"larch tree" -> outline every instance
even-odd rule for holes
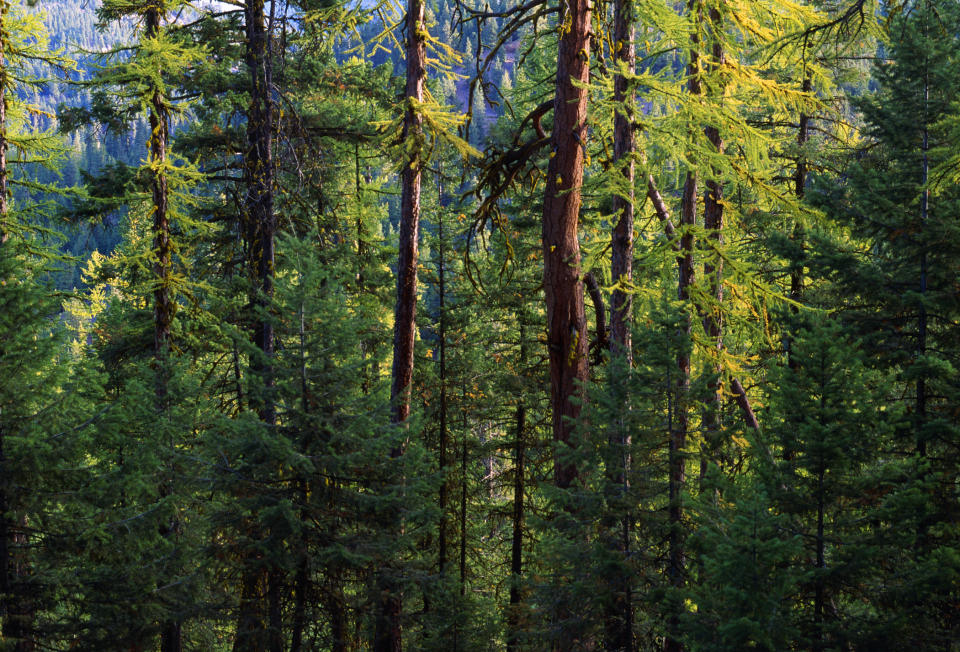
[[[406,80],[404,92],[404,113],[401,136],[402,140],[400,222],[397,267],[397,292],[394,316],[394,338],[391,393],[391,422],[397,426],[405,426],[410,415],[416,333],[418,245],[421,204],[422,149],[423,145],[422,108],[426,78],[425,6],[422,0],[409,0],[406,8],[405,27]],[[392,579],[384,576],[381,581],[374,645],[375,652],[399,652],[402,648],[402,598],[399,585]],[[403,450],[398,446],[391,451],[391,457],[399,457]]]
[[[635,138],[636,102],[630,78],[634,73],[636,64],[634,3],[629,0],[616,0],[614,4],[613,53],[617,69],[614,76],[613,165],[620,178],[613,179],[616,186],[612,207],[616,221],[611,238],[611,278],[615,287],[610,299],[610,354],[615,358],[621,358],[627,371],[631,370],[633,358],[632,341],[634,229],[635,205]],[[628,574],[623,573],[614,588],[614,597],[606,609],[605,644],[609,650],[631,650],[633,637],[633,621],[630,579]],[[621,417],[612,425],[610,481],[619,487],[624,498],[629,485],[631,437]],[[613,534],[613,548],[625,559],[629,558],[631,539],[630,517],[625,513],[617,525],[618,531]],[[611,374],[610,382],[621,382]]]

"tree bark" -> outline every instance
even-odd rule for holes
[[[6,52],[7,32],[6,20],[9,6],[5,4],[0,6],[0,72],[4,73],[0,85],[0,245],[5,244],[9,236],[6,222],[9,210],[8,199],[7,156],[8,152],[6,98],[6,65],[4,54]]]
[[[554,126],[550,142],[551,148],[543,210],[542,238],[550,368],[553,440],[568,444],[581,408],[578,400],[583,398],[582,385],[588,378],[587,335],[581,276],[578,225],[587,131],[587,108],[589,72],[591,11],[590,0],[570,0],[559,22],[570,26],[562,31],[559,45],[554,106]],[[570,486],[577,474],[576,466],[563,460],[562,453],[557,453],[555,461],[555,484],[562,488]]]
[[[166,358],[170,345],[169,340],[174,307],[170,290],[172,266],[171,259],[170,227],[168,212],[168,183],[164,167],[166,163],[169,134],[169,120],[165,97],[161,88],[155,88],[150,99],[149,122],[151,128],[150,149],[151,178],[154,248],[156,255],[153,269],[156,285],[154,292],[154,345],[155,357],[160,361]],[[145,18],[146,27],[145,34],[147,39],[158,38],[161,18],[159,10],[154,7],[147,10]]]
[[[799,119],[799,125],[797,137],[797,143],[799,150],[794,177],[794,195],[798,201],[803,201],[805,194],[805,189],[808,172],[808,163],[803,150],[809,138],[809,131],[810,115],[801,112]],[[790,272],[790,298],[796,302],[801,302],[803,295],[804,266],[802,261],[795,263]],[[798,219],[794,226],[791,238],[803,252],[805,235],[803,226]],[[791,337],[788,333],[786,346],[788,367],[792,369],[796,369],[796,363],[793,357],[790,344]],[[812,88],[812,79],[805,73],[802,85],[802,92],[810,92]],[[798,312],[798,307],[794,305],[790,310],[795,316]]]
[[[707,395],[703,412],[704,436],[704,449],[701,454],[700,481],[703,485],[709,463],[719,461],[721,420],[722,410],[721,368],[719,356],[723,348],[722,319],[723,311],[722,258],[718,257],[714,260],[708,256],[704,262],[703,272],[709,286],[709,293],[713,303],[703,310],[703,328],[707,336],[713,343],[718,359],[710,368],[711,375],[707,382]],[[723,243],[723,219],[724,215],[722,182],[712,178],[707,181],[704,196],[704,225],[707,235],[718,249]],[[715,8],[710,8],[709,19],[714,36],[712,68],[723,66],[725,56],[721,42],[717,34],[722,28],[721,16]],[[705,128],[705,135],[717,153],[723,154],[724,143],[718,128],[712,125]],[[722,87],[717,101],[722,101]]]
[[[632,93],[627,77],[618,70],[614,78],[614,101],[618,104],[614,116],[614,167],[622,175],[622,183],[629,189],[624,197],[618,193],[613,197],[613,212],[620,217],[613,231],[612,246],[611,274],[613,282],[628,286],[632,283],[633,235],[634,227],[634,188],[635,164],[633,159],[635,144],[633,121],[634,105]],[[619,287],[611,295],[610,326],[610,353],[626,356],[628,367],[632,361],[630,322],[632,305],[632,293]],[[616,0],[614,7],[614,42],[617,48],[614,57],[616,64],[632,72],[636,64],[635,47],[635,32],[632,0]]]
[[[272,153],[273,116],[271,95],[272,75],[269,47],[272,14],[269,27],[265,19],[265,0],[247,0],[244,9],[246,40],[245,62],[250,76],[250,102],[247,118],[247,147],[244,155],[246,240],[249,251],[249,266],[256,288],[252,303],[257,311],[252,336],[259,353],[251,363],[251,371],[259,383],[258,391],[250,391],[248,402],[257,412],[260,421],[271,432],[276,426],[273,361],[274,355],[274,328],[268,314],[274,287],[274,240],[276,225],[274,210],[274,166]],[[271,618],[268,594],[276,579],[270,576],[268,565],[254,553],[247,552],[243,561],[242,585],[234,652],[262,652],[273,648],[269,628]],[[265,535],[257,524],[249,524],[254,541]]]
[[[526,405],[521,397],[517,404],[516,417],[515,468],[514,472],[511,550],[511,571],[509,596],[507,652],[517,652],[520,648],[520,635],[522,627],[520,610],[522,601],[521,585],[523,568],[523,531],[525,516],[525,455]],[[525,328],[521,322],[519,331],[520,345],[520,361],[526,360],[527,353]]]
[[[676,589],[681,589],[685,583],[685,564],[682,493],[685,482],[685,451],[689,426],[689,399],[691,368],[691,355],[688,347],[692,337],[692,319],[688,308],[682,328],[685,336],[682,348],[677,357],[678,380],[676,385],[675,424],[670,435],[668,456],[669,474],[668,486],[670,531],[668,545],[668,575],[671,585]],[[698,195],[698,176],[696,170],[687,170],[681,205],[680,248],[678,255],[678,299],[685,304],[690,302],[689,289],[695,280],[694,261],[695,236],[693,232],[696,222]],[[699,37],[694,33],[691,37],[692,44],[688,69],[688,91],[691,96],[702,95],[699,55]],[[666,652],[678,652],[684,648],[677,638],[679,627],[679,613],[675,612],[670,616],[668,634],[663,645]],[[687,9],[692,12],[696,4],[691,0]],[[698,15],[693,18],[699,22],[703,17]]]
[[[425,42],[425,7],[422,0],[408,0],[405,25],[406,31],[406,105],[403,123],[403,150],[409,153],[409,159],[404,160],[401,176],[401,206],[397,276],[397,298],[395,310],[394,341],[391,395],[391,420],[394,425],[406,424],[410,412],[416,328],[417,275],[422,163],[420,151],[422,144],[422,118],[419,107],[424,95],[426,55]],[[402,613],[402,596],[398,582],[383,575],[381,583],[380,602],[374,644],[374,652],[400,652],[402,645],[401,617]],[[391,452],[391,457],[399,457],[403,450],[397,446]]]
[[[634,193],[635,173],[634,153],[635,145],[633,122],[634,116],[634,92],[620,66],[633,73],[636,64],[633,4],[631,0],[616,0],[614,6],[614,60],[618,67],[614,80],[614,100],[617,105],[614,115],[614,165],[627,189],[624,195],[617,193],[613,199],[613,212],[620,217],[613,230],[611,246],[611,276],[617,286],[611,297],[609,349],[612,357],[622,356],[628,371],[632,366],[632,339],[631,334],[632,294],[629,289],[633,279],[632,268],[635,201]],[[605,610],[605,649],[617,652],[633,650],[632,588],[629,573],[620,572],[613,582],[613,596]],[[621,416],[612,425],[612,434],[610,442],[612,464],[608,480],[625,495],[629,487],[628,476],[631,464],[630,446],[631,438]],[[625,562],[630,556],[631,518],[624,505],[624,512],[616,519],[618,532],[611,534],[610,546],[617,557]],[[630,406],[624,405],[620,409],[627,410]]]
[[[153,272],[156,285],[154,292],[154,355],[156,366],[156,407],[162,418],[168,408],[167,396],[169,381],[168,370],[171,330],[174,308],[171,286],[172,258],[168,204],[168,182],[165,169],[169,136],[169,114],[162,88],[157,87],[153,91],[150,99],[149,120],[151,131],[149,150],[155,260],[153,266]],[[168,619],[161,623],[160,652],[180,652],[182,648],[182,625],[177,619]],[[150,7],[145,14],[145,38],[152,39],[159,37],[162,16],[158,7]],[[167,540],[175,538],[180,526],[175,517],[171,521],[160,526],[160,535]],[[162,478],[159,494],[163,499],[171,494],[171,478]]]
[[[439,370],[440,392],[439,421],[439,457],[438,462],[441,475],[441,482],[439,494],[439,505],[440,513],[438,539],[438,565],[441,578],[445,578],[448,558],[448,504],[449,482],[447,476],[449,440],[447,417],[448,405],[446,363],[446,288],[445,250],[442,191],[440,170],[437,179],[438,191],[438,227],[439,249],[438,275],[439,311]]]

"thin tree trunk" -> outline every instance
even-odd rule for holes
[[[438,169],[437,181],[438,187],[438,227],[439,249],[438,276],[439,308],[439,377],[440,384],[439,431],[439,467],[441,475],[441,482],[439,496],[439,506],[440,512],[438,542],[438,564],[441,578],[445,577],[448,553],[447,531],[448,527],[448,502],[449,484],[447,476],[449,439],[447,423],[447,412],[448,406],[446,364],[446,286],[445,251],[441,173]]]
[[[635,146],[634,129],[632,124],[634,109],[633,93],[626,76],[619,72],[614,77],[614,100],[618,105],[614,115],[614,167],[621,175],[623,184],[628,189],[624,197],[617,193],[613,199],[613,212],[620,217],[613,231],[611,273],[613,282],[630,287],[633,278],[632,271],[634,216],[634,187],[635,165],[633,157]],[[632,361],[630,322],[633,294],[618,287],[611,295],[610,344],[611,353],[626,356],[628,367]],[[632,72],[637,64],[634,49],[635,31],[633,16],[634,7],[631,0],[616,0],[614,8],[614,42],[619,47],[615,53],[616,64]]]
[[[805,196],[805,189],[808,173],[808,162],[804,149],[809,139],[810,117],[807,113],[800,113],[797,141],[799,153],[794,176],[794,194],[797,200],[802,201]],[[803,290],[803,267],[802,263],[791,269],[791,285],[790,296],[795,301],[801,301]],[[797,245],[802,249],[804,245],[804,231],[802,226],[799,222],[795,225],[792,237]],[[812,81],[809,76],[805,76],[802,85],[802,92],[807,93],[812,90]]]
[[[692,337],[692,319],[687,309],[683,327],[685,338],[676,360],[679,375],[676,386],[675,415],[675,425],[670,435],[668,462],[669,466],[669,515],[670,529],[668,545],[668,575],[671,585],[676,589],[681,589],[685,583],[685,564],[682,493],[685,482],[685,449],[689,427],[689,399],[691,368],[691,355],[688,347]],[[695,170],[688,170],[685,181],[681,206],[681,223],[680,250],[678,254],[678,299],[686,305],[690,300],[689,289],[695,280],[694,251],[695,239],[693,231],[696,224],[698,193],[698,177]],[[695,33],[691,38],[690,62],[688,66],[688,91],[693,97],[702,94],[700,76],[699,49],[699,38]],[[677,637],[679,628],[679,612],[674,612],[669,619],[668,632],[664,645],[665,652],[678,652],[683,649]],[[687,8],[693,12],[695,4],[692,0]],[[695,20],[703,20],[700,15]]]
[[[4,3],[0,8],[0,72],[4,73],[0,85],[0,245],[4,244],[9,236],[6,222],[9,210],[8,199],[7,158],[8,148],[6,114],[6,63],[4,57],[6,51],[7,31],[6,21],[9,5]]]
[[[281,598],[284,587],[284,574],[278,567],[272,567],[268,574],[268,612],[269,624],[268,643],[270,652],[283,652],[283,624]]]
[[[463,438],[461,450],[460,469],[460,504],[459,509],[460,531],[459,554],[459,585],[461,597],[465,596],[466,588],[466,572],[467,566],[466,562],[467,540],[467,496],[468,492],[467,481],[468,453],[466,417],[464,414]]]
[[[562,31],[559,45],[554,106],[554,126],[551,137],[551,157],[549,161],[543,211],[542,241],[544,261],[544,284],[547,314],[553,436],[555,441],[569,443],[574,424],[580,413],[583,396],[582,384],[588,380],[587,334],[580,266],[580,250],[577,236],[587,132],[587,111],[590,45],[591,7],[589,0],[570,0],[560,21],[570,27]],[[569,487],[577,475],[576,466],[563,460],[559,452],[555,460],[555,483],[560,488]]]
[[[807,113],[800,113],[797,143],[799,150],[794,179],[794,196],[801,203],[805,196],[805,189],[808,173],[808,162],[804,150],[809,139],[810,117]],[[790,272],[790,298],[796,302],[801,302],[803,297],[804,265],[802,261],[794,265]],[[805,247],[805,230],[799,220],[795,223],[791,238],[802,253]],[[797,364],[792,353],[791,341],[792,337],[788,334],[786,342],[786,350],[788,367],[796,370]],[[802,85],[802,92],[810,92],[812,88],[812,79],[805,73]],[[798,314],[799,308],[795,305],[791,305],[791,311],[794,315]]]
[[[929,207],[929,190],[927,186],[929,171],[929,131],[928,126],[929,80],[929,63],[925,66],[924,89],[924,108],[922,138],[922,160],[921,231],[920,235],[921,245],[919,291],[920,290],[920,303],[918,321],[918,335],[917,354],[922,357],[926,355],[927,343],[928,317],[925,303],[927,290],[928,265],[926,247],[926,229]],[[925,376],[921,372],[918,376],[916,391],[916,409],[919,426],[917,430],[917,451],[922,458],[927,456],[927,443],[923,428],[926,419],[927,399]],[[927,24],[928,18],[925,17],[924,31],[928,31]],[[929,1],[926,7],[926,12],[930,12]]]
[[[303,634],[306,623],[306,614],[307,596],[309,585],[309,545],[306,535],[301,539],[301,547],[294,584],[294,604],[291,625],[291,637],[290,652],[302,652]],[[307,482],[300,480],[298,486],[301,505],[300,519],[303,524],[307,523],[306,504],[309,492]],[[305,373],[302,379],[304,392],[303,397],[304,408],[306,408],[305,383]],[[301,347],[303,346],[302,315],[301,311]]]
[[[267,624],[265,601],[268,581],[267,575],[263,570],[262,559],[254,553],[247,553],[243,561],[240,602],[233,652],[266,652],[269,648],[266,634]],[[257,538],[260,533],[255,530],[251,533]]]
[[[513,493],[513,507],[511,553],[511,570],[509,600],[507,648],[508,652],[516,652],[520,649],[521,617],[520,611],[522,599],[521,588],[523,564],[523,532],[525,513],[524,509],[525,451],[524,433],[526,429],[526,406],[521,397],[518,403],[516,413],[515,463]],[[521,323],[520,330],[520,361],[526,360],[525,329]]]
[[[634,105],[633,91],[626,76],[619,69],[614,79],[614,99],[617,105],[614,117],[614,166],[622,176],[621,182],[626,186],[626,195],[614,194],[613,211],[620,216],[613,232],[611,252],[611,277],[618,286],[612,293],[610,323],[610,356],[622,356],[628,371],[632,366],[632,339],[631,334],[632,294],[629,290],[633,279],[632,269],[634,218],[635,144],[633,123]],[[633,616],[631,579],[629,573],[621,572],[614,580],[614,597],[607,606],[605,616],[605,649],[617,652],[625,652],[633,649]],[[616,0],[614,7],[614,23],[615,63],[632,73],[636,65],[634,11],[632,0]],[[624,497],[629,489],[630,453],[631,437],[619,415],[612,424],[611,457],[615,454],[619,462],[611,465],[610,481],[619,487]],[[624,504],[625,512],[619,515],[619,532],[613,535],[610,545],[618,558],[626,561],[630,556],[631,517]],[[628,410],[629,406],[623,405],[620,410]]]
[[[168,213],[168,184],[165,170],[169,132],[169,121],[166,100],[160,88],[156,88],[150,98],[149,123],[151,128],[150,149],[151,179],[154,247],[157,257],[152,268],[157,285],[154,294],[154,352],[158,362],[164,361],[169,350],[169,341],[174,307],[170,289],[172,268],[169,218]],[[146,39],[156,39],[159,35],[161,16],[157,8],[151,8],[145,13]],[[166,387],[158,387],[158,393],[166,393]]]
[[[815,650],[822,650],[824,646],[823,629],[823,622],[825,599],[824,577],[822,572],[825,567],[824,514],[825,507],[824,488],[824,480],[825,470],[821,460],[817,476],[817,524],[816,547],[816,568],[820,571],[816,577],[815,584],[814,621],[816,630],[815,637]]]
[[[708,338],[713,342],[718,360],[710,368],[711,375],[707,383],[707,395],[703,412],[704,436],[704,449],[701,453],[700,482],[702,487],[710,463],[719,461],[721,419],[722,411],[721,367],[719,357],[723,347],[722,322],[723,310],[722,259],[718,255],[714,261],[708,256],[704,262],[703,273],[709,284],[709,292],[712,302],[703,312],[703,328]],[[706,181],[706,191],[704,195],[704,226],[708,236],[717,248],[723,244],[723,183],[715,179]],[[721,15],[713,7],[708,12],[714,40],[712,67],[723,66],[725,54],[718,33],[722,28]],[[717,153],[723,154],[724,142],[717,127],[712,125],[705,128],[705,134]]]
[[[685,449],[689,425],[689,400],[691,365],[691,356],[688,347],[692,334],[692,318],[687,311],[683,327],[685,341],[677,358],[678,379],[676,385],[673,426],[670,436],[668,461],[669,469],[669,514],[670,530],[668,544],[668,575],[671,585],[676,589],[682,589],[685,583],[685,565],[682,492],[685,482]],[[694,268],[693,257],[694,237],[692,229],[696,222],[697,174],[691,171],[687,173],[681,210],[681,227],[680,254],[678,258],[678,298],[683,302],[689,301],[689,288],[694,280]],[[665,652],[678,652],[683,649],[676,637],[679,627],[679,614],[675,613],[670,616],[669,632],[664,645]]]
[[[268,314],[274,287],[274,240],[276,221],[274,213],[272,141],[273,123],[271,91],[272,81],[269,42],[273,19],[273,2],[269,28],[265,20],[265,0],[248,0],[244,6],[246,37],[246,64],[251,78],[250,101],[247,118],[247,148],[244,159],[246,187],[245,212],[251,272],[255,275],[257,288],[253,302],[257,312],[252,339],[259,352],[251,364],[251,372],[258,377],[259,391],[250,391],[249,404],[256,409],[260,421],[270,432],[276,428],[276,413],[274,399],[274,329]],[[244,568],[234,652],[263,652],[274,647],[269,630],[273,618],[269,594],[277,580],[256,553],[248,552],[243,562]],[[260,540],[265,534],[257,524],[250,524],[252,540]]]

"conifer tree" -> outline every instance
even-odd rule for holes
[[[57,347],[61,344],[55,327],[47,322],[55,312],[55,304],[40,283],[44,260],[50,256],[36,236],[42,225],[30,202],[21,207],[12,202],[12,190],[19,184],[30,184],[31,163],[51,165],[58,143],[52,135],[32,129],[29,116],[40,109],[20,99],[27,88],[44,83],[30,72],[29,65],[36,62],[65,69],[72,64],[59,50],[50,50],[47,34],[36,15],[30,16],[16,3],[0,3],[0,300],[3,319],[0,331],[0,367],[4,379],[0,396],[0,612],[0,634],[12,651],[32,652],[43,638],[36,622],[38,609],[49,594],[37,569],[37,550],[43,547],[41,522],[53,505],[46,494],[54,489],[47,481],[74,446],[65,446],[59,458],[47,442],[65,422],[58,411],[72,409],[67,400],[56,400],[69,365],[56,366]],[[79,410],[70,416],[80,418]]]
[[[954,295],[955,280],[948,268],[957,255],[957,196],[952,186],[936,183],[930,172],[941,168],[950,155],[950,134],[944,128],[955,114],[959,91],[957,40],[960,10],[956,2],[936,3],[922,1],[911,4],[889,24],[889,63],[873,68],[879,91],[856,102],[865,120],[869,146],[851,169],[847,186],[842,190],[826,182],[818,185],[818,201],[863,243],[862,254],[845,260],[846,275],[839,277],[849,321],[863,334],[878,368],[897,375],[899,398],[891,402],[906,411],[898,426],[896,443],[888,453],[900,472],[897,490],[880,502],[891,522],[890,545],[897,549],[912,549],[910,570],[882,594],[885,611],[909,611],[911,626],[902,621],[887,633],[908,646],[937,645],[955,634],[960,624],[946,605],[955,593],[946,580],[957,573],[951,540],[956,528],[945,525],[954,520],[948,477],[955,475],[954,451],[958,441],[955,325],[960,317]],[[822,257],[823,271],[831,274],[840,260],[831,254]]]

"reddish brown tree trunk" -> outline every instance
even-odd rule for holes
[[[578,239],[578,226],[587,132],[587,90],[584,86],[589,80],[591,5],[589,0],[571,0],[560,18],[561,24],[568,23],[570,27],[562,31],[559,45],[554,106],[554,124],[543,211],[542,238],[544,261],[544,284],[547,312],[553,437],[556,441],[569,443],[574,424],[580,413],[580,403],[575,399],[583,397],[581,385],[588,379],[588,346]],[[577,476],[576,468],[558,453],[555,463],[555,481],[558,487],[568,487]]]
[[[419,156],[422,143],[422,118],[418,108],[424,96],[426,54],[424,37],[425,25],[425,8],[422,0],[408,0],[406,19],[406,105],[403,124],[404,151],[412,152],[410,159],[404,161],[401,177],[401,207],[397,272],[397,299],[395,309],[394,342],[391,395],[391,420],[393,424],[405,424],[410,412],[416,329],[417,276],[422,161]],[[380,579],[380,601],[374,640],[374,652],[399,652],[402,648],[402,598],[400,585],[385,572]],[[403,451],[398,446],[390,453],[397,458]]]
[[[416,331],[417,275],[422,163],[419,152],[422,138],[422,119],[417,106],[423,99],[425,76],[425,45],[422,35],[424,24],[424,5],[421,0],[409,0],[406,21],[407,43],[407,64],[406,95],[408,104],[405,111],[403,126],[404,151],[411,147],[410,140],[414,141],[412,158],[404,163],[401,175],[401,207],[397,275],[397,299],[395,309],[394,344],[391,396],[392,406],[392,423],[405,423],[410,413],[410,396],[414,365],[414,347]]]

